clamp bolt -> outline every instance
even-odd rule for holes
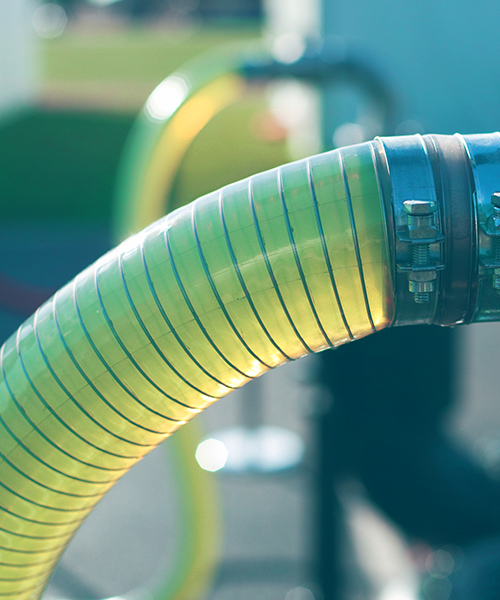
[[[491,203],[493,206],[493,212],[489,220],[489,228],[494,234],[492,242],[492,254],[496,263],[500,263],[500,238],[499,240],[500,232],[500,192],[498,191],[491,194]],[[493,272],[493,279],[492,284],[494,289],[500,291],[500,267],[494,267]]]
[[[431,237],[435,222],[436,202],[427,200],[408,200],[403,203],[404,210],[407,215],[407,224],[412,240],[412,266],[421,269],[408,272],[409,290],[413,295],[415,303],[421,304],[430,302],[430,295],[435,289],[434,282],[437,276],[436,270],[421,268],[431,266],[430,243],[423,241]],[[499,195],[499,211],[500,215],[500,193]],[[500,272],[499,274],[499,290],[500,288]]]

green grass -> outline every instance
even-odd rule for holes
[[[136,28],[112,32],[70,32],[53,40],[48,40],[43,43],[43,77],[48,84],[55,81],[74,82],[112,81],[117,82],[128,81],[145,82],[153,85],[191,58],[217,46],[236,40],[253,39],[259,37],[259,31],[253,28],[217,29],[156,30]]]
[[[251,40],[259,37],[259,31],[254,28],[219,28],[156,30],[136,27],[117,31],[71,31],[53,40],[47,40],[42,43],[42,68],[43,94],[51,105],[59,106],[65,102],[72,105],[85,103],[89,106],[135,113],[145,101],[149,94],[160,81],[194,57],[217,47],[239,40]]]
[[[27,221],[69,220],[106,223],[110,218],[114,184],[120,154],[133,118],[122,114],[65,111],[57,112],[40,110],[28,113],[0,128],[0,209],[3,221],[21,218]]]
[[[56,102],[38,110],[34,110],[0,127],[0,209],[4,220],[21,218],[29,220],[76,220],[109,224],[117,170],[124,142],[139,107],[157,82],[195,55],[232,40],[256,37],[256,30],[202,30],[198,32],[163,32],[139,30],[89,34],[70,32],[55,40],[43,42],[44,87],[56,93]],[[254,119],[257,112],[263,109],[263,99],[251,96],[238,106],[231,107],[213,119],[198,136],[185,158],[175,183],[176,203],[184,203],[225,184],[284,162],[286,155],[283,141],[266,144],[255,135]],[[116,94],[134,97],[134,104],[125,111]],[[91,90],[92,101],[88,103],[83,90]],[[109,92],[102,107],[98,101],[105,91]]]

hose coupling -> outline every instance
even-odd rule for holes
[[[476,188],[469,150],[469,137],[438,135],[388,137],[379,139],[380,164],[384,166],[388,177],[381,176],[382,186],[385,191],[386,208],[389,230],[393,230],[395,297],[395,325],[427,324],[452,325],[469,322],[473,319],[477,298],[478,277],[477,266],[477,225],[475,195]],[[478,145],[491,141],[491,136],[487,135],[472,141]],[[484,182],[484,174],[479,178]]]

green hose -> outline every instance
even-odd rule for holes
[[[168,193],[186,151],[196,136],[212,117],[230,104],[241,98],[246,88],[240,76],[241,68],[250,57],[255,61],[268,53],[259,43],[232,44],[195,58],[160,83],[149,97],[134,125],[125,150],[118,179],[117,205],[115,211],[115,230],[119,238],[123,239],[145,227],[155,218],[159,218],[179,205]]]
[[[26,599],[39,597],[58,557],[81,522],[110,486],[144,455],[213,401],[271,368],[304,355],[359,338],[392,324],[394,309],[389,244],[375,159],[374,143],[367,143],[287,165],[226,187],[168,215],[108,253],[61,290],[20,327],[1,349],[0,424],[1,546],[0,595]]]
[[[174,209],[173,183],[183,157],[201,129],[219,112],[242,97],[245,86],[233,71],[237,68],[236,57],[242,62],[252,49],[239,45],[230,47],[230,53],[216,53],[216,67],[212,55],[197,58],[159,84],[147,101],[136,122],[124,153],[118,178],[117,193],[113,220],[115,237],[118,242]],[[202,470],[195,459],[196,448],[202,437],[199,422],[194,422],[172,439],[168,447],[170,460],[174,457],[178,477],[173,484],[181,490],[182,505],[179,517],[182,536],[172,564],[166,569],[161,581],[149,594],[157,600],[193,600],[206,597],[212,584],[220,558],[222,544],[217,485],[212,474]],[[182,90],[182,97],[176,96],[174,106],[167,92],[175,94],[175,90]]]

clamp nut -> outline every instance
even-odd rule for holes
[[[437,205],[435,201],[423,200],[407,200],[403,202],[404,211],[409,215],[418,216],[429,216],[433,214],[437,209]],[[500,202],[500,196],[499,199]]]
[[[500,236],[500,192],[494,192],[491,196],[491,203],[493,207],[493,212],[488,218],[486,222],[486,231],[488,235],[496,236]]]
[[[434,290],[434,285],[432,281],[426,282],[417,282],[410,280],[409,283],[409,291],[415,294],[420,294],[424,293],[429,294]],[[418,302],[416,298],[417,303],[424,303],[430,301],[427,299],[423,300],[422,298],[420,302]]]
[[[493,259],[496,264],[493,270],[493,277],[492,281],[493,287],[496,291],[500,291],[500,238],[497,236],[500,236],[500,192],[496,191],[491,196],[491,203],[493,207],[492,213],[486,222],[485,227],[487,235],[494,236],[492,240],[492,249]]]
[[[411,271],[408,275],[409,281],[418,282],[431,282],[437,279],[437,272],[434,270],[424,270],[422,271]]]
[[[410,240],[435,240],[439,235],[439,231],[435,224],[434,214],[437,209],[437,205],[435,201],[425,200],[408,200],[403,203],[403,208],[407,216],[407,224],[408,236]]]
[[[434,282],[437,278],[437,274],[435,270],[426,270],[424,271],[413,271],[408,273],[409,291],[415,295],[415,301],[418,303],[425,303],[429,301],[428,295],[435,290]]]

